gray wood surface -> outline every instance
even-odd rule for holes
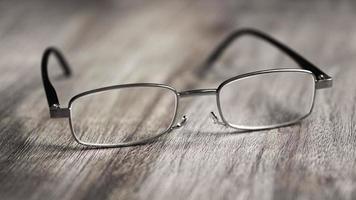
[[[180,1],[129,1],[44,1],[0,1],[0,199],[356,199],[356,136],[355,132],[356,64],[356,4],[352,1],[221,1],[217,0],[201,1],[184,0]],[[72,96],[82,91],[112,84],[139,82],[153,82],[164,83],[174,86],[177,90],[215,87],[225,77],[255,70],[282,67],[294,67],[295,64],[265,44],[248,39],[240,41],[229,50],[220,63],[215,78],[204,81],[195,80],[192,73],[215,45],[233,29],[246,26],[260,29],[273,35],[297,50],[334,77],[334,87],[330,90],[318,91],[313,114],[299,125],[272,130],[238,134],[212,123],[208,112],[217,110],[213,97],[190,98],[183,100],[179,115],[188,115],[188,122],[184,127],[160,138],[156,142],[141,146],[103,150],[85,149],[73,141],[67,120],[49,120],[47,104],[40,76],[40,60],[42,52],[48,45],[55,45],[62,49],[73,66],[74,76],[67,80],[58,78],[59,68],[52,66],[50,72],[61,101],[64,106]]]

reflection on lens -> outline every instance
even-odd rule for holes
[[[93,144],[109,144],[113,145],[131,142],[137,142],[154,137],[166,131],[170,126],[174,117],[176,106],[176,94],[172,90],[162,87],[126,87],[128,88],[113,89],[89,94],[75,99],[71,105],[71,121],[75,136],[82,142]]]
[[[232,81],[223,86],[220,90],[219,95],[220,106],[223,117],[229,124],[237,128],[246,129],[257,129],[270,128],[293,123],[299,120],[309,114],[312,108],[314,98],[315,86],[314,76],[310,73],[302,71],[280,71],[278,72],[265,73],[250,76]]]

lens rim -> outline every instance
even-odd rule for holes
[[[164,84],[148,83],[135,83],[133,84],[128,84],[116,85],[94,89],[83,92],[76,95],[71,98],[68,104],[69,114],[69,123],[72,135],[77,142],[85,146],[102,148],[120,147],[130,146],[144,144],[150,142],[159,137],[173,130],[173,125],[175,121],[177,116],[177,112],[179,105],[179,94],[174,88]],[[92,94],[110,90],[114,90],[126,88],[134,88],[136,87],[154,87],[163,88],[168,90],[174,93],[175,98],[175,102],[174,111],[170,124],[165,130],[159,133],[154,136],[136,141],[117,143],[118,144],[102,143],[95,143],[87,142],[80,140],[77,136],[73,126],[72,117],[72,105],[75,101],[81,97]]]
[[[315,98],[316,94],[316,84],[317,80],[315,76],[311,71],[302,69],[286,68],[282,69],[273,69],[258,71],[253,72],[240,75],[233,77],[221,83],[217,89],[217,95],[216,95],[218,111],[220,115],[223,122],[228,126],[235,129],[246,130],[263,130],[270,129],[287,126],[294,124],[302,120],[307,117],[311,114],[314,107]],[[220,93],[224,86],[225,86],[236,81],[238,81],[242,79],[263,74],[274,73],[286,73],[284,72],[291,73],[304,73],[312,76],[313,80],[313,95],[311,105],[309,112],[305,114],[305,115],[298,118],[289,122],[281,123],[272,125],[258,126],[248,126],[238,125],[228,122],[224,116],[222,111],[220,97]]]

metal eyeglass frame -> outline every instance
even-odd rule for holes
[[[48,62],[51,55],[56,57],[63,71],[65,76],[69,77],[72,73],[68,63],[61,52],[57,49],[53,47],[47,48],[44,52],[42,59],[41,67],[43,84],[47,98],[50,114],[50,118],[68,118],[72,134],[76,141],[80,144],[91,147],[119,147],[143,144],[150,142],[162,135],[182,126],[186,120],[185,115],[180,122],[175,125],[179,103],[179,99],[189,96],[200,95],[216,95],[218,110],[222,121],[219,121],[217,116],[212,112],[212,116],[215,122],[232,128],[246,130],[255,130],[268,129],[291,125],[307,117],[312,111],[314,103],[315,93],[315,89],[332,88],[332,78],[306,59],[290,48],[268,35],[257,30],[247,28],[234,31],[223,40],[212,52],[207,58],[201,67],[196,72],[199,77],[204,77],[207,71],[212,68],[214,63],[219,59],[224,52],[234,41],[242,36],[251,36],[264,41],[275,47],[288,56],[298,64],[301,69],[272,69],[253,72],[236,76],[221,83],[217,89],[201,89],[189,90],[178,92],[174,88],[164,84],[150,83],[144,83],[126,84],[110,86],[87,91],[74,96],[70,100],[67,108],[60,107],[56,91],[51,82],[48,75]],[[71,115],[71,107],[73,102],[78,98],[90,94],[103,91],[129,87],[158,87],[168,89],[175,93],[175,109],[173,117],[169,126],[166,130],[150,138],[132,142],[127,142],[116,144],[105,144],[89,143],[81,141],[76,135],[72,124]],[[315,86],[313,100],[311,108],[309,113],[302,117],[293,121],[286,123],[254,128],[246,128],[236,126],[226,121],[221,110],[219,97],[220,91],[223,86],[239,79],[256,75],[276,72],[294,72],[307,73],[313,75]]]

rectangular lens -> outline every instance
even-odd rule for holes
[[[315,89],[315,80],[313,75],[306,71],[274,71],[276,72],[262,73],[234,80],[223,85],[219,91],[219,101],[221,114],[225,121],[235,128],[248,129],[260,129],[276,127],[293,123],[307,116],[311,111],[313,105]]]
[[[111,145],[125,144],[138,142],[155,137],[167,131],[171,126],[175,115],[177,102],[177,94],[172,90],[166,87],[136,86],[100,91],[84,95],[74,99],[70,104],[71,112],[71,125],[76,138],[81,142],[90,144]]]

